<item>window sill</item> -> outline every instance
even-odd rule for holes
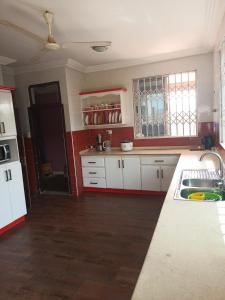
[[[134,136],[134,140],[151,140],[155,139],[153,140],[158,139],[177,139],[184,138],[188,139],[187,138],[191,139],[193,138],[197,138],[200,136],[196,135],[194,136],[162,136],[146,137],[140,137]],[[225,148],[225,144],[223,144],[224,150]]]

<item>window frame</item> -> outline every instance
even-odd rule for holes
[[[164,73],[160,75],[149,75],[149,76],[133,78],[132,81],[132,90],[133,102],[134,122],[134,138],[135,140],[139,140],[144,139],[144,140],[163,139],[170,139],[191,138],[189,139],[199,137],[199,129],[198,100],[198,73],[197,69],[190,69],[192,70],[181,71],[177,71],[169,73]],[[137,136],[138,132],[137,131],[136,122],[136,118],[137,116],[135,103],[134,98],[134,81],[137,80],[146,79],[152,77],[159,77],[166,76],[183,73],[188,73],[190,72],[195,72],[195,82],[196,90],[195,88],[196,96],[196,135],[176,136],[166,135],[168,136]],[[225,145],[224,143],[224,147],[225,149]]]

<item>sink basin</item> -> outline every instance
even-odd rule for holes
[[[223,200],[225,199],[225,192],[223,191],[218,190],[214,189],[204,189],[188,188],[190,189],[186,188],[188,189],[182,189],[180,192],[180,196],[185,199],[188,199],[188,196],[193,193],[197,193],[201,192],[206,193],[211,192],[222,197],[222,201]],[[212,200],[201,200],[204,201],[217,201],[214,199],[210,199]]]
[[[182,181],[182,185],[190,187],[201,187],[210,188],[214,188],[218,187],[220,180],[212,179],[198,179],[194,178],[196,179],[185,179]]]
[[[183,170],[180,177],[174,197],[175,200],[197,201],[191,197],[193,196],[187,197],[191,194],[196,193],[203,193],[205,194],[195,195],[198,199],[198,201],[208,201],[225,200],[225,191],[221,190],[219,184],[221,181],[218,173],[216,170],[198,169],[200,170],[190,169],[188,170]],[[214,195],[210,194],[214,192]],[[218,197],[218,195],[221,196],[222,197]]]

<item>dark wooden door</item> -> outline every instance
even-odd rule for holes
[[[67,193],[71,192],[70,191],[67,155],[66,146],[66,136],[65,127],[64,112],[63,105],[59,103],[60,104],[36,105],[32,105],[29,109],[28,108],[32,139],[34,150],[36,171],[38,180],[38,188],[39,192],[45,192],[45,179],[42,168],[48,161],[54,161],[55,164],[60,163],[64,173],[64,177],[66,178],[68,188]]]

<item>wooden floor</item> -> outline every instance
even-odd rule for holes
[[[140,271],[156,225],[163,201],[162,197],[137,196],[88,193],[78,200],[67,197],[46,196],[41,198],[36,198],[33,202],[33,208],[25,223],[10,231],[0,237],[0,300],[15,300],[19,299],[28,300],[59,300],[63,299],[80,300],[123,300],[130,299]]]

